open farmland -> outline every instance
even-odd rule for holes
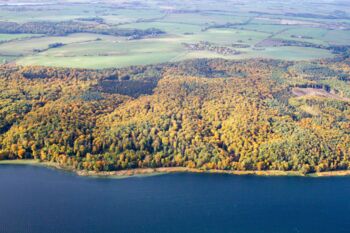
[[[68,36],[52,37],[48,37],[32,38],[20,40],[16,40],[9,42],[0,44],[0,54],[17,56],[20,55],[30,55],[36,52],[39,53],[48,49],[50,44],[59,43],[66,45],[74,43],[93,41],[100,37],[99,35],[89,34],[73,34]]]
[[[14,62],[21,64],[91,68],[122,67],[132,65],[149,64],[197,58],[223,58],[228,59],[267,58],[289,60],[309,60],[336,57],[350,44],[350,13],[331,5],[317,9],[317,13],[306,14],[303,10],[307,6],[314,10],[313,0],[309,0],[302,5],[298,3],[293,4],[289,3],[279,4],[273,1],[258,1],[254,4],[238,1],[226,1],[220,4],[216,1],[206,0],[189,4],[178,1],[167,2],[155,1],[144,1],[143,4],[107,1],[97,4],[72,3],[68,2],[58,4],[54,3],[46,5],[0,6],[0,56],[12,59],[1,59],[0,62]],[[46,28],[54,27],[46,24],[55,23],[60,27],[56,31],[44,30],[38,38],[31,28],[33,22],[37,25],[42,23]],[[15,23],[19,33],[7,33],[6,24]],[[195,47],[201,43],[207,43],[216,48]],[[191,44],[196,49],[191,49],[184,44]],[[234,55],[226,51],[236,51]],[[163,33],[154,34],[152,30]],[[70,27],[65,33],[65,27]]]
[[[0,43],[13,40],[17,40],[25,38],[35,37],[39,37],[41,35],[29,34],[0,34]]]

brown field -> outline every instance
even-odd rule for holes
[[[311,88],[293,88],[292,91],[292,93],[298,97],[308,96],[313,97],[317,97],[334,99],[344,101],[350,101],[350,99],[345,97],[342,97],[338,95],[327,91],[323,89]]]

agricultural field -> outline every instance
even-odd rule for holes
[[[142,22],[138,23],[135,23],[125,24],[118,27],[122,28],[126,28],[145,29],[154,27],[162,30],[168,33],[169,34],[175,35],[188,34],[195,33],[196,34],[200,32],[202,28],[200,25],[191,24],[187,24],[178,22],[179,23],[165,22]]]
[[[330,31],[324,36],[324,40],[329,41],[327,42],[331,44],[342,45],[349,45],[350,41],[350,31],[336,31],[332,30],[334,31]]]
[[[228,14],[212,13],[204,12],[206,13],[185,13],[169,14],[162,20],[165,22],[177,23],[190,24],[198,25],[213,24],[240,23],[243,23],[249,19],[249,17],[245,16],[236,15]]]
[[[18,57],[15,56],[0,56],[0,64],[3,63],[9,63],[13,61]]]
[[[38,37],[41,35],[31,34],[0,34],[0,43],[1,43],[14,40],[18,40],[26,38],[33,38]]]
[[[68,36],[43,37],[35,38],[31,38],[20,40],[15,40],[0,44],[0,54],[10,56],[29,55],[35,53],[35,51],[42,51],[47,50],[50,44],[58,43],[62,43],[66,45],[74,43],[81,43],[95,40],[101,37],[100,35],[92,34],[72,34]]]
[[[266,58],[289,60],[308,60],[330,58],[340,55],[334,50],[345,50],[340,48],[350,45],[350,12],[334,4],[320,7],[312,0],[301,3],[284,3],[272,1],[258,1],[254,4],[243,1],[228,1],[220,2],[208,0],[198,2],[184,3],[180,1],[167,2],[154,0],[148,0],[141,3],[129,3],[122,1],[107,1],[97,4],[86,4],[82,2],[61,2],[53,1],[47,4],[0,5],[0,63],[14,62],[23,65],[36,65],[92,68],[123,67],[133,65],[160,63],[198,58],[218,58],[233,59]],[[48,29],[33,33],[31,23],[41,24]],[[214,49],[195,47],[200,43],[209,43]],[[9,30],[7,25],[13,23],[18,29],[19,34]],[[49,27],[59,27],[61,33],[51,32]],[[122,31],[121,36],[117,33],[106,35],[110,31]],[[315,12],[305,13],[306,7]],[[157,29],[157,35],[151,31]],[[219,51],[236,51],[230,53]],[[53,26],[47,23],[58,24]]]

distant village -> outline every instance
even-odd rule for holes
[[[186,49],[194,51],[208,51],[217,53],[223,55],[228,56],[233,55],[237,55],[241,53],[241,52],[238,51],[229,47],[221,46],[216,45],[216,44],[205,41],[201,41],[198,43],[183,43],[183,44],[186,48]]]

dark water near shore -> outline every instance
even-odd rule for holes
[[[11,165],[0,165],[0,233],[103,233],[107,232],[128,233],[264,233],[350,233],[350,177],[314,178],[290,177],[269,177],[237,176],[210,174],[177,174],[125,179],[109,179],[78,177],[73,174],[40,167]]]

